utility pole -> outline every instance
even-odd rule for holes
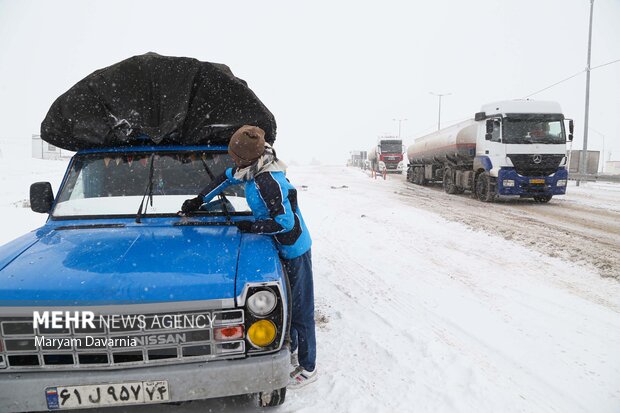
[[[393,121],[398,121],[398,137],[400,140],[401,136],[401,123],[408,120],[407,118],[401,119],[395,119],[394,117]]]
[[[447,96],[451,95],[451,93],[439,94],[437,93],[429,92],[431,95],[438,96],[438,125],[437,129],[440,130],[441,120],[441,101],[443,96]]]
[[[583,148],[580,158],[579,173],[581,176],[586,175],[587,171],[587,150],[588,132],[589,110],[590,79],[591,65],[591,52],[592,36],[593,10],[594,0],[590,0],[590,12],[589,27],[588,50],[587,55],[586,78],[585,112],[584,121]],[[577,180],[576,185],[579,186],[581,180]]]

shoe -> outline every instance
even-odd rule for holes
[[[290,362],[292,366],[294,369],[298,367],[299,366],[298,355],[297,351],[294,352],[290,354]]]
[[[317,371],[316,367],[312,372],[306,370],[301,366],[299,366],[290,374],[291,378],[287,387],[292,390],[300,388],[317,380]]]

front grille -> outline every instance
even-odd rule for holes
[[[245,355],[245,343],[242,339],[223,342],[214,340],[213,328],[228,325],[244,325],[244,310],[222,310],[224,311],[146,314],[145,325],[125,325],[121,322],[107,326],[95,318],[95,328],[44,329],[46,328],[33,329],[32,317],[22,317],[0,318],[0,370],[62,369],[73,368],[116,368],[137,367],[148,365],[208,360],[216,358],[233,358]],[[208,324],[205,328],[167,328],[160,322],[164,315],[176,315],[196,318],[199,314],[205,319],[214,321],[213,325]],[[57,339],[52,345],[41,337]]]
[[[562,154],[509,154],[507,155],[513,164],[517,173],[523,176],[548,176],[556,172],[564,157]]]

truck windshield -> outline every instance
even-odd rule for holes
[[[384,153],[402,153],[402,143],[400,142],[384,142],[380,144],[381,148],[381,152]]]
[[[73,162],[65,183],[59,193],[57,203],[52,214],[53,217],[83,216],[135,215],[149,181],[150,158],[153,153],[142,152],[138,153],[104,153],[76,155]],[[153,158],[153,207],[149,204],[147,214],[174,214],[179,211],[184,200],[197,195],[211,180],[205,166],[209,168],[214,176],[218,176],[234,164],[227,153],[180,151],[156,153]],[[224,193],[229,201],[228,210],[232,213],[250,213],[242,184],[228,188]],[[213,208],[212,211],[223,213],[222,208]]]
[[[510,144],[529,144],[533,143],[550,144],[564,144],[566,141],[564,130],[563,117],[560,115],[549,115],[544,117],[523,115],[521,116],[506,117],[504,120],[503,131],[503,143]]]

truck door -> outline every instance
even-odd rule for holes
[[[499,168],[505,164],[506,150],[505,146],[502,141],[502,118],[494,118],[489,121],[492,121],[493,127],[491,134],[491,139],[486,140],[486,145],[485,154],[490,158],[494,171],[491,172],[491,176],[497,177],[497,172]]]

